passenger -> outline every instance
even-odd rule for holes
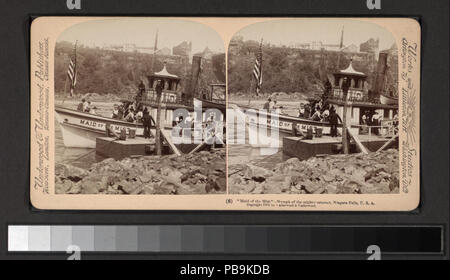
[[[77,107],[77,111],[79,111],[83,112],[84,110],[84,104],[86,100],[83,98],[80,103],[79,103]]]
[[[123,105],[119,105],[118,108],[118,119],[121,120],[123,119],[124,115],[124,109]]]
[[[91,108],[90,107],[89,113],[91,114],[98,115],[96,109],[97,111],[97,107],[95,106]]]
[[[361,124],[363,125],[367,125],[367,115],[366,117],[367,112],[368,111],[364,112],[361,118]]]
[[[337,137],[338,135],[337,126],[339,122],[342,123],[342,119],[340,117],[336,112],[334,107],[331,107],[330,112],[329,121],[331,126],[331,130],[330,131],[331,137]]]
[[[183,135],[183,120],[184,120],[183,116],[178,116],[180,117],[176,117],[175,121],[173,123],[172,132],[172,136],[177,137],[182,137]]]
[[[144,138],[146,138],[146,139],[151,137],[151,133],[150,129],[152,125],[152,118],[149,113],[147,108],[144,108],[143,115],[143,119],[142,117],[144,129]]]
[[[372,117],[372,125],[375,126],[373,130],[375,135],[378,135],[379,134],[379,130],[378,126],[380,125],[380,115],[375,111],[374,115]]]
[[[83,103],[83,112],[87,112],[89,111],[88,107],[89,108],[90,101],[87,101],[86,99],[82,99],[84,100]]]
[[[302,103],[300,103],[300,107],[298,117],[303,118],[304,118],[305,112],[305,105]]]
[[[321,121],[321,115],[319,110],[316,110],[312,117],[311,116],[311,120],[316,121]]]
[[[114,110],[113,108],[112,118],[115,119],[120,119],[119,116],[119,106],[116,104],[114,104]]]
[[[330,112],[326,107],[324,111],[323,111],[321,116],[322,120],[326,122],[330,120],[329,119]]]
[[[397,127],[399,122],[398,116],[397,112],[393,117],[393,125]]]
[[[126,117],[125,118],[126,121],[129,122],[133,122],[135,121],[134,110],[133,108],[130,108],[128,113]]]
[[[143,114],[143,113],[142,109],[139,109],[135,116],[136,121],[138,122],[142,122]]]
[[[263,109],[269,111],[270,109],[270,105],[272,101],[271,98],[268,98],[268,99],[265,104],[264,103]]]
[[[303,107],[305,107],[304,116],[302,116],[306,119],[309,119],[311,116],[311,107],[309,103],[308,103]]]
[[[84,112],[85,112],[89,113],[90,111],[91,101],[89,101],[85,102],[86,106],[84,108]]]
[[[278,101],[275,100],[270,102],[269,103],[269,110],[275,110],[276,108],[276,102]]]

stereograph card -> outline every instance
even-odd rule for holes
[[[31,119],[30,195],[33,206],[40,209],[192,210],[309,211],[411,211],[418,207],[420,200],[420,98],[421,28],[417,20],[406,18],[326,18],[188,17],[46,17],[32,20],[30,37]]]

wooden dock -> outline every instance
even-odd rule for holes
[[[128,157],[139,155],[149,155],[154,154],[155,146],[155,139],[146,139],[142,137],[137,137],[133,139],[129,138],[125,140],[118,140],[112,137],[97,137],[96,140],[96,153],[104,157],[113,158],[119,160]]]
[[[314,156],[328,154],[337,154],[341,152],[340,150],[342,142],[342,138],[340,137],[323,136],[323,137],[307,140],[300,137],[283,137],[283,153],[289,156],[298,158],[302,161]],[[368,151],[375,152],[390,140],[390,138],[380,137],[381,136],[358,135],[358,139]],[[350,152],[355,153],[359,151],[355,142],[351,140],[350,145]],[[398,143],[393,142],[389,144],[394,146]]]
[[[153,155],[155,154],[155,138],[146,139],[142,137],[128,138],[125,140],[118,140],[113,137],[98,137],[96,140],[96,153],[102,157],[111,158],[118,160],[128,157],[138,156]],[[165,141],[163,142],[162,153],[165,154],[175,153],[178,155],[187,154],[200,145],[198,144],[184,144],[170,145]],[[210,149],[210,145],[205,145],[201,150]],[[173,151],[174,147],[174,145],[177,152]],[[216,145],[217,148],[222,145]]]

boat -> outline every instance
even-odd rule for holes
[[[319,129],[321,129],[323,133],[329,134],[330,132],[331,126],[328,122],[314,121],[310,119],[302,118],[276,112],[277,111],[269,112],[265,110],[260,110],[247,106],[240,106],[239,108],[236,106],[230,106],[239,110],[244,114],[245,112],[246,120],[250,128],[263,126],[268,130],[274,129],[278,130],[280,134],[287,135],[292,135],[293,127],[294,122],[299,127],[302,132],[306,133],[308,128],[312,128],[314,133]],[[259,118],[265,118],[266,120],[265,124],[260,123]],[[341,128],[341,125],[337,126]]]
[[[347,105],[346,121],[348,127],[354,135],[358,134],[363,126],[368,126],[363,121],[364,116],[368,117],[376,112],[382,117],[384,124],[390,124],[389,120],[393,120],[394,116],[398,114],[398,101],[393,98],[387,99],[386,96],[377,91],[369,93],[366,73],[355,71],[351,60],[347,68],[336,72],[328,76],[328,81],[331,86],[329,92],[325,92],[317,101],[326,102],[334,107],[341,119],[344,119],[344,106]],[[257,128],[263,126],[268,130],[273,128],[278,129],[280,135],[293,135],[293,124],[295,123],[303,133],[312,128],[314,135],[319,128],[323,134],[330,134],[331,130],[331,126],[329,122],[325,121],[319,121],[276,113],[272,113],[247,106],[240,106],[241,112],[245,114],[249,128]],[[380,68],[386,67],[387,55],[382,53],[379,60]],[[343,89],[344,79],[348,79],[350,85],[345,100]],[[388,127],[381,129],[381,134],[393,130]],[[267,118],[267,125],[261,124],[259,118]],[[383,69],[376,75],[385,75],[386,71]],[[338,125],[338,132],[342,134],[342,125]],[[377,76],[377,80],[384,80],[384,77],[378,78]]]
[[[167,131],[172,129],[175,121],[180,118],[190,116],[193,120],[197,120],[196,111],[194,105],[195,101],[202,101],[202,113],[201,122],[204,123],[211,114],[217,114],[213,119],[223,122],[225,114],[225,99],[220,102],[212,99],[208,100],[198,99],[194,91],[197,81],[200,67],[201,57],[194,57],[193,62],[193,68],[199,69],[193,77],[191,84],[187,93],[181,92],[180,83],[181,79],[177,76],[168,72],[165,63],[162,70],[148,76],[149,88],[142,93],[142,98],[139,103],[145,108],[146,107],[153,119],[156,120],[158,101],[156,90],[157,82],[163,83],[163,88],[160,101],[161,105],[161,128]],[[110,117],[91,114],[60,106],[55,106],[55,118],[60,126],[65,147],[90,148],[95,148],[97,137],[101,137],[106,135],[106,126],[110,125],[113,131],[117,133],[124,129],[128,135],[130,130],[134,130],[137,136],[143,136],[143,125],[140,123],[132,123],[121,120],[114,119]],[[135,100],[122,100],[121,103],[131,103]],[[219,109],[219,112],[212,112],[208,110],[212,108]],[[170,133],[165,133],[165,135],[170,135]]]
[[[83,112],[59,106],[55,106],[55,117],[61,129],[63,141],[65,147],[84,148],[95,148],[97,137],[102,137],[106,136],[106,128],[108,123],[114,132],[119,133],[124,129],[129,133],[130,129],[134,129],[136,131],[136,135],[143,135],[143,125],[110,118]]]
[[[384,105],[397,105],[398,103],[398,97],[385,95],[386,94],[380,94],[380,103]]]

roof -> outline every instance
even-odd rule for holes
[[[349,65],[348,68],[344,69],[345,70],[340,70],[337,74],[353,75],[358,76],[367,76],[367,75],[361,72],[355,71],[352,65],[352,60],[351,60]]]
[[[166,66],[166,64],[165,63],[163,69],[159,72],[155,72],[152,76],[156,77],[167,78],[179,79],[179,77],[177,75],[171,74],[167,71]]]

